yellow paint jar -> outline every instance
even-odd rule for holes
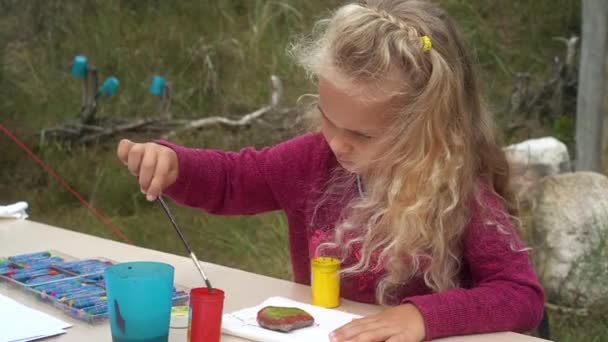
[[[319,257],[311,259],[311,278],[312,300],[312,304],[315,305],[327,308],[334,308],[339,306],[340,300],[340,274],[339,276],[340,263],[339,259],[328,257]]]

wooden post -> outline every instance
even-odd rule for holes
[[[603,163],[603,170],[608,172],[608,89],[605,88],[604,95],[604,115],[602,147],[601,151],[603,160],[602,165]],[[608,87],[608,56],[606,56],[604,71],[604,87]]]
[[[98,77],[97,70],[93,65],[88,66],[86,76],[83,82],[83,92],[82,105],[80,115],[81,123],[84,125],[92,124],[95,120],[96,108],[96,102],[98,82]]]
[[[606,66],[608,54],[608,0],[582,0],[582,43],[577,104],[576,131],[575,137],[576,141],[576,170],[584,170],[601,172],[602,164],[601,160],[603,140],[602,136],[604,113],[605,108],[604,104],[606,91],[608,86],[606,78]]]

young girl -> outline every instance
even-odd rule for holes
[[[339,256],[342,261],[341,295],[348,299],[386,305],[383,312],[351,322],[330,334],[330,341],[422,341],[444,336],[509,330],[525,332],[535,328],[543,313],[544,294],[513,226],[516,204],[509,186],[509,167],[480,100],[473,62],[453,21],[441,10],[425,0],[370,0],[344,5],[323,23],[319,36],[295,46],[296,57],[318,82],[318,104],[319,130],[259,151],[249,148],[236,152],[188,148],[165,142],[138,144],[123,139],[118,146],[118,156],[138,178],[141,189],[151,201],[163,192],[178,203],[222,215],[252,214],[279,209],[285,210],[289,225],[290,252],[295,282],[310,284],[310,259],[318,255]]]

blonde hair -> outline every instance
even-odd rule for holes
[[[378,303],[388,304],[397,290],[415,276],[422,276],[427,286],[436,291],[457,287],[462,255],[461,239],[469,220],[471,201],[475,199],[481,179],[502,197],[511,215],[516,215],[515,202],[509,187],[509,168],[504,154],[496,140],[491,121],[482,105],[472,59],[468,53],[463,36],[445,12],[428,1],[414,0],[370,0],[348,4],[337,9],[330,18],[320,21],[314,37],[300,41],[292,50],[299,61],[312,76],[335,75],[351,84],[373,87],[390,96],[395,108],[394,122],[382,139],[383,152],[372,161],[366,179],[364,195],[353,200],[335,229],[335,241],[319,245],[319,251],[338,248],[344,260],[349,250],[357,245],[361,250],[361,259],[342,271],[349,274],[371,271],[381,263],[386,271],[375,290]]]

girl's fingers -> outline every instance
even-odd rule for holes
[[[127,164],[128,168],[132,175],[139,177],[139,171],[144,153],[145,149],[143,144],[134,144],[130,149],[128,153],[128,157]]]
[[[142,160],[139,171],[139,184],[142,191],[146,193],[148,192],[148,189],[152,180],[155,176],[156,168],[159,156],[158,150],[156,145],[151,144],[145,144],[144,150],[144,154]]]
[[[152,201],[156,199],[168,185],[170,168],[171,168],[171,160],[166,156],[168,155],[160,152],[155,168],[154,175],[148,188],[146,192],[148,201]]]
[[[383,334],[386,332],[385,323],[374,319],[365,318],[356,320],[338,329],[330,334],[330,340],[333,341],[383,341],[387,337]]]
[[[118,145],[117,150],[117,155],[120,160],[127,165],[128,169],[134,176],[138,177],[138,182],[142,192],[146,195],[147,199],[151,201],[155,200],[162,192],[167,187],[176,181],[177,175],[178,163],[176,153],[169,148],[153,143],[142,144],[133,142],[127,139],[122,139]]]
[[[126,165],[128,162],[128,155],[130,150],[135,144],[135,143],[127,139],[122,139],[119,143],[117,149],[117,155],[119,159],[122,163]]]

